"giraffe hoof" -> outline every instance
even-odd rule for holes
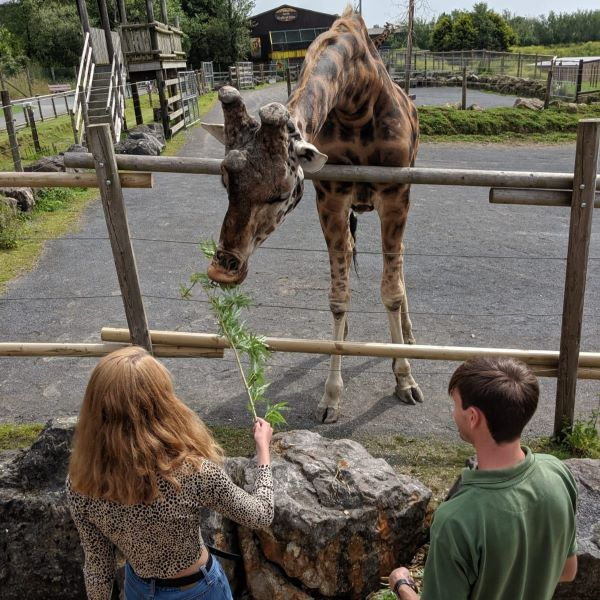
[[[409,405],[415,405],[418,403],[422,403],[424,399],[423,394],[419,387],[416,383],[414,386],[406,388],[399,388],[399,386],[396,386],[395,394],[398,399],[403,403]]]
[[[337,422],[339,415],[339,409],[329,406],[323,407],[318,407],[315,413],[316,419],[320,422],[324,424],[328,424]]]

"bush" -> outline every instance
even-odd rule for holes
[[[74,194],[72,190],[68,188],[42,188],[38,194],[36,200],[36,209],[42,212],[54,212],[63,208],[74,198]]]
[[[0,200],[0,250],[6,250],[15,248],[17,245],[17,241],[20,224],[20,218],[13,210],[13,209],[4,202]]]

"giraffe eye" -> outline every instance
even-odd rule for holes
[[[290,193],[284,193],[284,194],[276,196],[274,196],[270,198],[265,202],[268,204],[272,204],[285,201],[286,200],[290,197]]]

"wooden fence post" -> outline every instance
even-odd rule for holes
[[[597,174],[597,168],[600,133],[600,119],[579,120],[574,173],[564,297],[559,360],[558,365],[556,402],[554,428],[554,435],[559,436],[565,427],[571,427],[574,419],[575,398],[585,291],[586,277]]]
[[[547,109],[549,105],[551,95],[551,91],[552,81],[553,75],[554,61],[551,62],[547,77],[546,90],[544,102],[544,108]]]
[[[288,98],[291,94],[292,90],[291,81],[291,76],[290,69],[289,65],[286,69],[286,78],[287,86]]]
[[[110,240],[129,329],[133,343],[144,347],[151,352],[152,348],[139,282],[135,258],[131,242],[120,180],[109,125],[101,124],[88,127],[88,145],[93,156]]]
[[[462,110],[466,110],[467,96],[467,71],[466,67],[463,67],[462,80],[462,91],[461,106]]]
[[[19,149],[13,118],[9,92],[5,90],[0,91],[1,97],[1,102],[3,107],[5,120],[9,142],[11,149],[15,171],[19,172],[23,171]]]
[[[584,60],[580,58],[578,66],[576,83],[575,100],[576,104],[578,102],[579,96],[581,92],[584,68]]]
[[[76,126],[76,118],[74,113],[70,108],[68,112],[69,113],[74,140],[74,144],[79,144],[79,139]]]
[[[28,116],[28,120],[30,128],[31,128],[33,141],[36,152],[41,152],[41,148],[38,134],[34,116],[34,112],[32,107],[30,103],[23,105],[26,111]]]
[[[133,102],[135,118],[136,120],[136,125],[140,125],[143,124],[143,119],[141,107],[140,103],[139,92],[137,83],[133,82],[135,83],[131,83],[131,93]]]

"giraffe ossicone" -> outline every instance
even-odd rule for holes
[[[205,128],[225,145],[226,155],[221,166],[222,181],[227,191],[229,203],[220,233],[218,249],[208,271],[209,277],[218,282],[239,283],[247,276],[249,257],[282,222],[303,197],[304,172],[317,172],[325,163],[343,165],[372,165],[402,167],[414,165],[418,146],[418,120],[416,108],[403,90],[392,81],[371,40],[363,20],[349,7],[339,19],[309,47],[297,85],[286,104],[270,103],[260,108],[258,120],[248,114],[240,92],[228,85],[220,89],[219,95],[224,115],[224,125],[202,124]],[[380,217],[383,251],[382,300],[387,310],[392,340],[396,343],[414,343],[404,279],[402,242],[409,206],[409,185],[318,180],[314,182],[319,216],[329,255],[331,282],[329,297],[335,341],[343,340],[347,332],[347,313],[350,301],[349,277],[354,247],[354,238],[351,225],[356,214],[375,210]],[[340,356],[333,356],[323,396],[317,407],[316,416],[322,422],[334,422],[339,418],[343,388]],[[412,376],[408,360],[399,357],[393,361],[397,397],[407,405],[423,401],[422,392]]]

